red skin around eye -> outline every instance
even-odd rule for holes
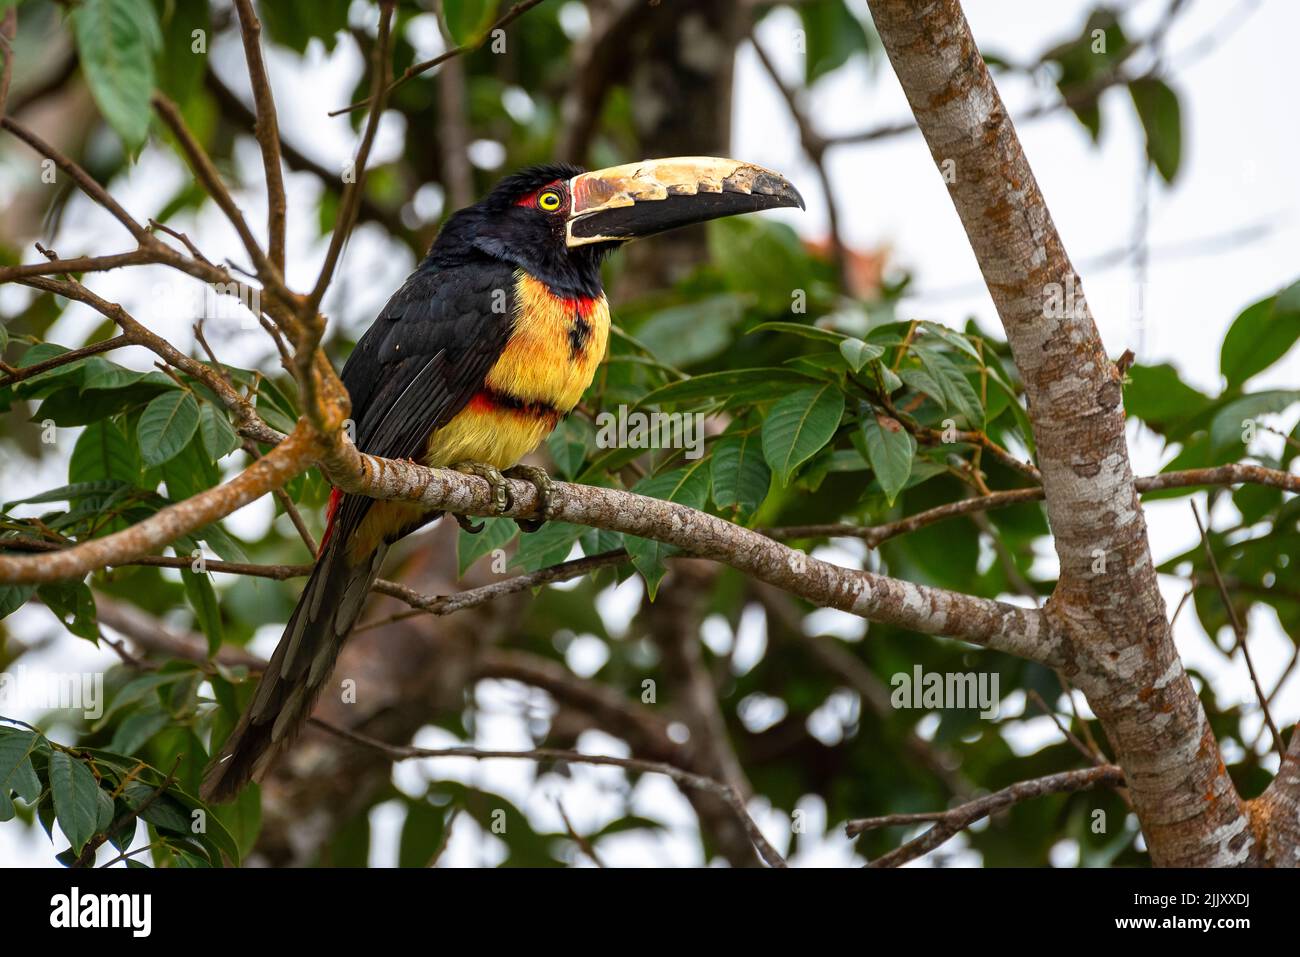
[[[550,189],[554,189],[561,195],[562,201],[562,207],[567,201],[566,193],[561,180],[556,180],[536,190],[532,193],[515,202],[517,206],[532,208],[538,208],[537,201],[540,194]],[[547,212],[554,212],[558,210],[551,210]]]

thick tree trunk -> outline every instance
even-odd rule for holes
[[[1154,863],[1163,865],[1218,866],[1258,863],[1258,848],[1244,807],[1224,767],[1217,744],[1172,641],[1127,453],[1120,374],[1106,355],[1082,291],[1012,125],[957,1],[869,0],[874,21],[934,159],[940,167],[1000,317],[1026,388],[1051,527],[1061,568],[1059,584],[1046,609],[1063,643],[1065,674],[1083,690],[1118,753]]]

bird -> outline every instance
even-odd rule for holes
[[[526,479],[537,487],[541,519],[516,519],[526,532],[534,530],[551,514],[551,482],[544,470],[518,464],[575,408],[605,356],[611,317],[601,280],[602,261],[626,242],[711,219],[779,207],[805,207],[801,195],[784,176],[754,164],[717,157],[671,157],[589,171],[567,164],[538,165],[506,176],[480,201],[448,216],[423,260],[387,303],[350,354],[340,375],[352,405],[353,442],[363,453],[479,475],[489,483],[496,512],[510,507],[505,475]],[[204,774],[199,796],[210,803],[228,802],[283,755],[306,722],[393,543],[442,515],[415,503],[374,500],[334,489],[313,570],[247,708]],[[467,531],[480,527],[458,516]]]

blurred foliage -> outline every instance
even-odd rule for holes
[[[615,304],[615,334],[584,408],[706,415],[704,454],[600,446],[596,424],[575,414],[546,443],[555,473],[580,482],[624,487],[707,510],[750,527],[887,522],[970,494],[963,476],[976,460],[990,489],[1023,487],[1026,477],[966,443],[924,441],[930,430],[976,430],[1023,458],[1034,453],[1022,386],[1005,343],[971,323],[957,330],[908,315],[903,276],[864,300],[842,293],[833,266],[784,224],[752,217],[709,224],[707,262],[671,288]],[[173,660],[141,673],[128,661],[108,672],[105,714],[72,726],[73,749],[17,723],[0,726],[0,815],[60,828],[75,853],[100,837],[165,867],[236,864],[255,846],[261,805],[255,787],[229,808],[203,809],[194,798],[201,768],[230,730],[251,690],[246,672]],[[11,464],[52,454],[38,439],[43,424],[80,429],[60,485],[2,506],[0,546],[56,547],[108,534],[209,487],[249,459],[217,397],[187,375],[135,371],[97,354],[0,388],[3,453]],[[864,814],[934,810],[954,797],[946,783],[917,761],[911,734],[927,714],[838,707],[847,680],[811,653],[800,627],[768,613],[766,646],[752,663],[704,648],[728,731],[756,794],[787,814],[810,794],[825,802],[828,833]],[[106,150],[100,129],[73,150],[101,182],[119,181],[150,134],[148,91],[156,84],[172,96],[223,169],[251,130],[216,94],[197,33],[238,45],[230,7],[191,0],[81,0],[64,26],[82,62],[72,81],[85,83],[121,147]],[[181,571],[126,566],[50,586],[0,586],[0,619],[29,602],[40,602],[76,637],[101,641],[93,591],[205,636],[210,654],[285,621],[301,583],[207,574],[202,556],[272,565],[306,560],[291,525],[277,520],[259,538],[239,539],[219,522],[171,543]],[[1128,416],[1167,443],[1170,470],[1249,460],[1285,470],[1300,447],[1298,426],[1277,458],[1262,452],[1261,428],[1295,414],[1300,390],[1250,390],[1249,382],[1291,350],[1300,334],[1300,283],[1245,308],[1222,342],[1222,391],[1203,395],[1168,365],[1134,365],[1124,388]],[[653,595],[674,549],[633,537],[557,523],[521,540],[513,523],[488,519],[483,534],[459,537],[460,573],[504,547],[516,572],[625,546],[632,561],[563,589],[539,589],[509,646],[562,663],[573,635],[595,636],[609,657],[590,679],[638,701],[646,679],[672,691],[643,613],[617,634],[594,606],[598,592],[639,572]],[[507,170],[552,157],[571,49],[557,2],[533,9],[510,32],[508,57],[481,49],[464,57],[472,138],[501,144]],[[865,556],[868,566],[902,578],[996,598],[1025,583],[1043,597],[1054,587],[1036,559],[1050,548],[1043,507],[1028,503],[986,514],[996,545],[960,519],[893,539]],[[1230,497],[1241,522],[1210,537],[1241,617],[1264,605],[1300,645],[1300,503],[1275,489],[1208,489],[1211,499]],[[968,837],[988,865],[1042,865],[1058,841],[1076,840],[1084,866],[1143,863],[1132,823],[1116,794],[1097,792],[1028,801]],[[405,806],[399,861],[421,867],[440,851],[451,814],[466,814],[493,834],[494,814],[505,813],[505,863],[552,866],[572,859],[566,834],[542,833],[506,796],[437,779],[418,798],[391,788],[373,797]],[[369,198],[393,248],[423,249],[437,224],[403,203],[442,175],[433,84],[413,81],[396,89],[390,107],[407,118],[403,150],[370,178]],[[885,688],[896,673],[996,670],[1004,699],[1033,691],[1059,709],[1065,700],[1057,676],[1034,664],[873,623],[869,640],[839,644]],[[1007,740],[1035,711],[989,723],[968,710],[943,710],[924,723],[929,746],[957,755],[961,780],[983,790],[1079,766],[1080,756],[1063,740],[1022,756]],[[1080,95],[1124,62],[1130,43],[1114,14],[1099,9],[1076,37],[1041,56],[1078,118],[1096,139],[1103,118],[1097,95]],[[345,0],[262,3],[265,35],[283,57],[358,45],[368,57],[373,25]],[[797,6],[806,41],[806,83],[879,57],[879,39],[843,0],[815,0]],[[0,354],[21,370],[79,345],[49,339],[67,303],[34,295],[0,329]],[[1156,169],[1172,181],[1182,154],[1178,97],[1152,76],[1128,83]],[[1203,681],[1203,700],[1219,740],[1236,742],[1229,769],[1249,797],[1268,780],[1242,710],[1221,708]],[[221,366],[272,426],[288,432],[297,414],[297,392],[282,372]],[[1225,638],[1229,622],[1199,546],[1166,562],[1161,571],[1195,582],[1193,609],[1209,635]],[[634,159],[636,144],[626,89],[611,90],[590,155],[601,162]],[[736,633],[759,597],[741,574],[722,569],[702,610]],[[362,811],[327,841],[320,863],[361,866],[369,859],[370,821]],[[479,39],[500,8],[487,0],[446,0],[448,29],[459,40]],[[394,72],[420,59],[408,28],[422,10],[406,3],[398,10]],[[160,202],[159,220],[192,216],[205,200],[190,182]],[[315,473],[287,487],[314,522],[329,490]],[[900,829],[866,833],[856,849],[871,858],[899,844]],[[474,714],[431,714],[430,722],[470,740]],[[627,812],[590,838],[662,825]],[[337,184],[326,182],[315,217],[326,232],[337,210]],[[532,722],[537,745],[572,746],[558,729]],[[51,25],[49,5],[27,2],[21,22]],[[356,329],[346,323],[331,344],[341,360]],[[486,189],[501,171],[475,168],[475,189]],[[1102,835],[1091,829],[1096,808],[1113,822]],[[1102,732],[1062,710],[1073,731]],[[23,648],[10,641],[0,658],[7,668]],[[54,224],[69,194],[60,191],[49,209]],[[795,833],[793,850],[826,834]]]

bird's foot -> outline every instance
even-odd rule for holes
[[[536,532],[548,521],[553,518],[555,507],[553,498],[554,482],[547,472],[542,468],[525,465],[517,465],[503,473],[507,476],[527,481],[534,485],[538,495],[540,517],[536,519],[515,519],[516,523],[524,533]]]
[[[500,470],[493,466],[485,463],[472,461],[462,461],[451,466],[452,470],[482,478],[487,482],[491,493],[493,511],[499,514],[509,509],[511,505],[511,498],[507,484]]]

